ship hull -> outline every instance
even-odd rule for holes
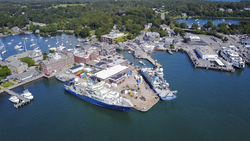
[[[75,93],[76,92],[72,91],[69,89],[64,88],[64,90],[70,93],[75,96],[77,96],[77,97],[82,99],[86,101],[96,105],[102,107],[110,109],[115,110],[126,112],[130,112],[128,111],[133,107],[128,107],[113,105],[107,104],[103,102],[97,100],[90,97],[89,97]]]
[[[175,95],[172,97],[165,97],[167,98],[162,97],[158,94],[157,94],[160,98],[161,100],[165,101],[169,101],[173,100],[177,98],[177,96]]]

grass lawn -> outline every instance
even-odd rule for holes
[[[5,82],[3,82],[0,86],[5,87],[5,88],[10,86],[14,85],[14,83],[7,81]]]
[[[85,6],[87,4],[62,4],[54,6],[54,8],[62,7],[73,6]]]

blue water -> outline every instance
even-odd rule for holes
[[[29,40],[34,39],[34,43],[36,43],[39,48],[44,52],[45,50],[48,54],[49,50],[48,46],[50,43],[51,47],[57,47],[63,43],[63,47],[64,46],[67,48],[71,48],[78,44],[76,36],[71,35],[67,34],[57,34],[50,36],[52,37],[44,36],[43,38],[37,37],[33,34],[29,34],[31,35],[23,35],[13,36],[9,36],[2,38],[0,38],[4,44],[5,46],[5,48],[0,51],[1,52],[6,49],[7,51],[8,52],[4,54],[0,54],[1,55],[3,59],[5,59],[11,55],[13,55],[22,52],[26,50],[20,51],[14,49],[14,46],[19,44],[19,42],[22,42],[22,46],[24,47],[24,39],[21,38],[28,38],[28,40],[25,40],[27,50],[32,50],[36,47],[30,47],[31,44],[33,44],[33,42]],[[59,44],[57,46],[56,43],[58,39]],[[11,44],[10,45],[7,43],[11,42]],[[12,41],[10,40],[14,39],[14,41]],[[70,46],[70,44],[71,42],[72,46]],[[47,42],[44,40],[48,40]],[[65,42],[68,41],[68,43]]]
[[[215,26],[216,24],[216,26],[221,23],[226,23],[230,24],[229,23],[233,24],[237,24],[241,21],[240,20],[230,19],[223,19],[226,21],[224,21],[221,19],[199,19],[197,20],[194,18],[185,19],[187,18],[182,18],[180,19],[179,19],[174,20],[180,23],[184,22],[188,25],[192,25],[190,24],[195,23],[199,24],[199,26],[203,26],[205,24],[209,21],[212,21]]]
[[[161,101],[154,106],[151,110],[146,113],[142,113],[132,109],[128,113],[115,111],[99,107],[78,98],[68,93],[63,90],[63,84],[54,78],[48,79],[43,78],[28,84],[19,87],[13,90],[19,93],[28,88],[30,92],[34,95],[34,101],[27,105],[19,109],[14,109],[13,104],[8,101],[9,96],[6,94],[0,94],[0,140],[7,140],[177,140],[222,140],[231,141],[240,140],[245,141],[250,139],[250,114],[249,110],[250,104],[250,97],[249,93],[250,89],[250,67],[246,66],[244,70],[238,70],[234,73],[216,71],[194,68],[185,53],[174,53],[173,55],[163,52],[157,52],[152,54],[152,59],[157,59],[159,63],[163,65],[165,79],[169,82],[171,90],[178,90],[178,96],[176,100],[172,101]],[[128,59],[136,64],[139,62],[130,54],[119,51]],[[149,62],[142,60],[148,65]]]

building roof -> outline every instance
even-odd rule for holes
[[[75,66],[68,69],[71,70],[77,69],[83,67],[82,65],[77,65],[79,66]]]
[[[213,50],[211,47],[207,46],[198,46],[197,48],[199,49],[202,54],[207,55],[217,55]]]
[[[95,74],[96,77],[101,79],[104,80],[118,73],[127,69],[129,67],[125,66],[117,65],[112,67],[111,67],[104,70],[100,71],[96,73]]]
[[[43,63],[46,65],[52,64],[60,61],[65,60],[72,58],[73,58],[73,55],[71,54],[67,54],[67,55],[60,53],[61,54],[57,54],[61,56],[60,59],[57,59],[54,57],[51,58],[46,60],[42,60],[42,64]]]
[[[112,67],[122,63],[125,62],[126,62],[126,60],[120,59],[114,61],[113,62],[108,64],[108,66]]]
[[[21,80],[27,77],[31,76],[35,73],[37,72],[38,73],[35,69],[31,69],[27,71],[20,74],[19,73],[17,77],[20,81]]]

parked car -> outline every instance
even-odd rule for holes
[[[45,73],[46,76],[50,76],[50,73]]]

